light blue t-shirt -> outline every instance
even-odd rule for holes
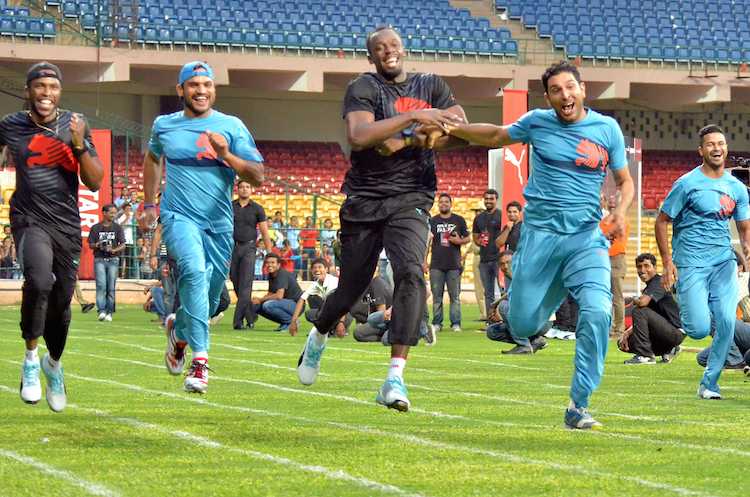
[[[586,117],[579,122],[567,124],[560,121],[553,109],[536,109],[527,113],[508,128],[511,139],[532,145],[530,179],[524,190],[524,197],[527,203],[524,212],[524,225],[565,234],[576,233],[596,228],[601,219],[601,213],[599,196],[608,166],[615,171],[627,165],[623,135],[616,121],[612,118],[588,109]]]
[[[727,171],[717,179],[707,177],[699,166],[679,178],[674,184],[660,210],[673,219],[673,237],[672,241],[673,261],[677,267],[710,267],[735,258],[731,243],[729,221],[732,217],[737,221],[750,219],[750,211],[747,188]]]
[[[157,157],[166,156],[166,184],[160,207],[161,219],[169,218],[170,214],[183,216],[193,221],[202,229],[220,233],[233,230],[232,190],[236,173],[229,165],[218,159],[205,133],[209,131],[222,134],[227,140],[231,153],[243,159],[258,162],[264,161],[250,133],[243,123],[236,117],[213,110],[209,116],[202,118],[186,117],[182,111],[157,117],[153,125],[148,149]]]

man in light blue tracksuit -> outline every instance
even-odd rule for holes
[[[149,148],[144,160],[144,206],[147,223],[152,222],[156,215],[155,203],[161,177],[161,157],[166,162],[166,183],[161,203],[160,216],[163,238],[169,254],[176,262],[179,276],[177,282],[180,304],[175,316],[169,317],[166,322],[167,344],[165,363],[170,374],[180,375],[183,371],[185,346],[190,345],[192,352],[192,364],[183,384],[187,392],[206,393],[208,379],[209,317],[217,307],[227,276],[232,251],[233,212],[231,203],[232,187],[237,176],[255,186],[259,185],[263,179],[262,159],[248,130],[239,119],[212,109],[216,96],[213,69],[203,61],[186,63],[180,72],[176,89],[184,105],[183,111],[157,117],[153,125]]]
[[[731,241],[729,219],[735,218],[745,259],[750,251],[750,212],[747,187],[724,169],[728,151],[724,132],[718,125],[708,125],[700,130],[698,151],[703,160],[702,164],[678,179],[674,184],[662,206],[655,225],[657,242],[664,267],[662,285],[670,290],[676,280],[682,326],[689,337],[700,340],[710,334],[712,314],[716,328],[706,368],[698,389],[698,397],[702,399],[720,399],[719,378],[733,340],[738,293],[737,264]],[[668,246],[667,226],[672,221],[674,230],[671,255]]]
[[[524,223],[518,249],[513,259],[508,321],[512,335],[521,338],[535,335],[570,292],[580,307],[576,341],[575,366],[570,393],[570,403],[564,415],[565,426],[576,429],[589,429],[601,426],[588,411],[589,398],[601,380],[611,318],[610,264],[608,253],[609,243],[598,227],[601,217],[599,196],[608,166],[612,171],[622,199],[608,217],[614,228],[610,236],[618,236],[624,228],[625,215],[634,195],[633,183],[628,171],[622,132],[613,119],[584,107],[585,87],[577,68],[565,61],[549,67],[542,77],[546,98],[552,109],[534,109],[509,126],[501,127],[488,124],[448,125],[448,133],[472,142],[493,147],[522,142],[532,144],[532,173],[524,192],[526,202]]]

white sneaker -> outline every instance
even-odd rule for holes
[[[186,392],[205,394],[207,390],[208,379],[209,375],[209,369],[206,361],[201,361],[193,359],[189,371],[184,380],[184,388]]]
[[[410,404],[406,387],[400,377],[387,378],[379,390],[376,399],[376,403],[383,405],[389,408],[395,409],[402,412],[408,411]]]
[[[325,342],[321,345],[317,345],[316,341],[313,337],[313,332],[317,329],[313,327],[307,338],[305,346],[298,360],[297,370],[299,381],[304,385],[311,385],[316,381],[320,368],[321,357],[326,347],[327,335],[325,335]]]
[[[104,318],[104,321],[108,322],[112,322],[113,318],[111,313],[107,313]]]
[[[41,398],[40,365],[38,357],[36,361],[32,361],[25,359],[23,363],[20,387],[20,394],[22,401],[28,404],[37,404]]]
[[[721,396],[720,393],[713,391],[708,389],[701,384],[698,389],[697,394],[698,398],[704,400],[721,400]]]
[[[48,405],[53,412],[62,412],[66,406],[67,401],[66,390],[64,382],[64,376],[62,366],[60,362],[56,371],[49,363],[49,354],[45,354],[41,362],[41,368],[46,378],[46,398]]]
[[[460,325],[458,324],[453,324],[451,328],[453,332],[461,332],[462,330]]]
[[[424,334],[422,337],[426,346],[432,346],[436,344],[437,340],[437,332],[440,328],[438,325],[436,331],[436,325],[431,326],[425,326],[421,329]]]
[[[217,324],[222,320],[224,316],[224,312],[220,312],[220,313],[213,317],[209,319],[209,324],[213,326]]]
[[[100,312],[97,319],[99,320],[97,321],[104,321],[106,317],[107,314],[104,312]]]
[[[436,334],[441,331],[442,327],[442,326],[435,324],[430,325],[430,327],[433,334]]]
[[[171,313],[165,320],[165,331],[167,342],[165,353],[165,364],[169,373],[173,375],[181,375],[183,371],[185,362],[185,350],[187,343],[178,339],[174,330],[174,326],[176,315]]]

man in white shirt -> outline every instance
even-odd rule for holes
[[[314,321],[325,298],[337,288],[339,279],[337,277],[328,273],[329,268],[327,262],[323,259],[317,258],[312,261],[312,268],[313,280],[311,284],[302,294],[298,300],[291,321],[289,329],[291,335],[296,335],[298,328],[298,319],[304,309],[306,303],[310,309],[305,313],[306,319],[310,322]],[[336,326],[336,336],[344,336],[346,329],[351,321],[349,314],[345,314]]]

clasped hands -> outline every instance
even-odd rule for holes
[[[434,149],[438,139],[449,134],[453,130],[460,125],[466,123],[463,118],[449,111],[440,109],[425,109],[413,112],[412,119],[417,124],[409,143],[401,136],[389,138],[375,148],[382,155],[388,156],[408,146],[412,146],[427,149]]]

